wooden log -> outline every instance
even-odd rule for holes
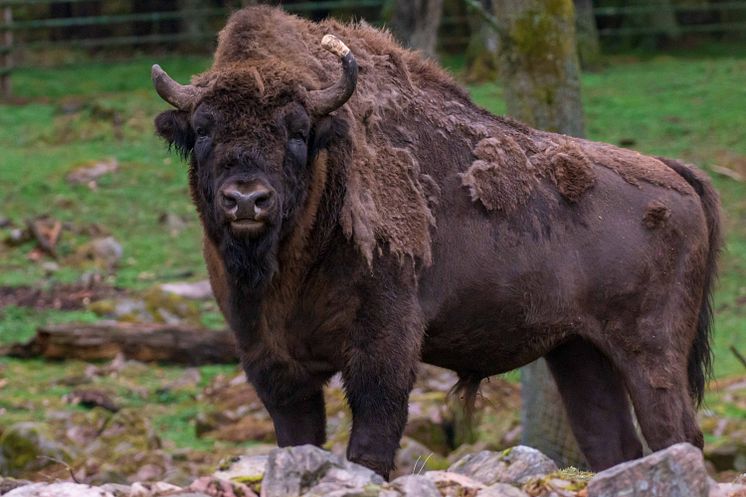
[[[68,324],[44,326],[39,328],[35,337],[26,344],[15,344],[0,350],[0,354],[19,358],[41,357],[52,360],[70,359],[91,360],[110,360],[122,353],[125,358],[139,361],[181,364],[193,366],[208,364],[226,364],[239,362],[233,334],[226,330],[218,331],[175,325],[136,324],[112,322],[93,324]]]

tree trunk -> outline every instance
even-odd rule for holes
[[[572,432],[563,406],[561,397],[544,359],[540,359],[521,368],[521,393],[522,407],[521,412],[522,444],[535,448],[554,460],[560,468],[571,466],[582,468],[587,467],[587,463],[579,448]]]
[[[579,66],[575,36],[575,18],[572,0],[493,0],[496,14],[497,26],[500,35],[499,70],[509,114],[531,126],[576,136],[584,136],[584,123],[580,93]],[[522,369],[522,397],[523,443],[536,448],[553,457],[561,466],[569,464],[580,466],[586,464],[569,427],[559,394],[543,359]]]
[[[493,28],[486,23],[480,14],[470,9],[467,18],[470,31],[470,37],[466,52],[467,81],[474,82],[492,80],[496,79],[498,72],[498,53],[499,37]],[[489,13],[493,12],[492,0],[478,0],[484,10]]]
[[[575,40],[575,18],[572,0],[494,0],[496,16],[501,28],[501,47],[499,55],[499,71],[504,85],[508,114],[519,120],[537,128],[577,136],[584,136],[584,121],[580,96],[579,65]]]
[[[103,323],[99,324],[69,324],[40,327],[35,337],[29,343],[12,345],[0,351],[0,355],[26,358],[31,357],[41,357],[54,360],[67,359],[96,360],[112,359],[122,353],[126,358],[146,362],[160,362],[192,365],[238,363],[238,358],[233,335],[230,331],[216,331],[179,326],[118,323]]]
[[[582,68],[593,68],[598,66],[601,54],[599,38],[595,17],[593,11],[593,4],[592,0],[574,0],[576,15],[576,34],[578,55]]]
[[[443,0],[395,0],[390,15],[390,28],[395,36],[403,45],[422,52],[429,57],[436,58],[436,52],[437,34],[442,14]]]

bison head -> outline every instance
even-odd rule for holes
[[[182,85],[174,81],[156,64],[152,70],[153,83],[158,94],[176,109],[160,113],[155,122],[158,134],[190,161],[190,188],[207,236],[220,250],[228,272],[242,284],[259,287],[270,279],[277,266],[276,255],[280,240],[292,230],[294,220],[306,196],[311,178],[310,164],[330,133],[328,114],[342,106],[354,92],[357,78],[357,64],[349,49],[332,35],[326,35],[321,45],[342,60],[343,76],[334,84],[322,90],[308,90],[280,63],[263,66],[261,75],[255,67],[246,65],[223,68],[204,85]]]

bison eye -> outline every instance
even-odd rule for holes
[[[195,131],[196,135],[200,137],[202,137],[207,136],[208,132],[206,128],[201,126],[198,126]]]

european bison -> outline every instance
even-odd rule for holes
[[[402,49],[389,35],[364,24],[313,23],[269,7],[249,7],[234,14],[220,34],[213,66],[187,86],[175,82],[156,64],[152,76],[157,93],[175,108],[156,117],[157,132],[190,162],[189,178],[192,196],[204,228],[204,256],[219,305],[236,336],[246,374],[271,414],[280,446],[325,443],[323,384],[341,370],[354,421],[347,457],[388,476],[407,417],[408,396],[420,360],[457,371],[461,388],[473,394],[482,379],[545,357],[555,377],[578,442],[594,471],[642,455],[628,406],[628,393],[649,446],[656,450],[684,440],[702,447],[694,406],[701,399],[709,363],[710,292],[720,240],[718,198],[707,178],[694,167],[602,144],[536,130],[479,109],[449,76],[418,54]]]

